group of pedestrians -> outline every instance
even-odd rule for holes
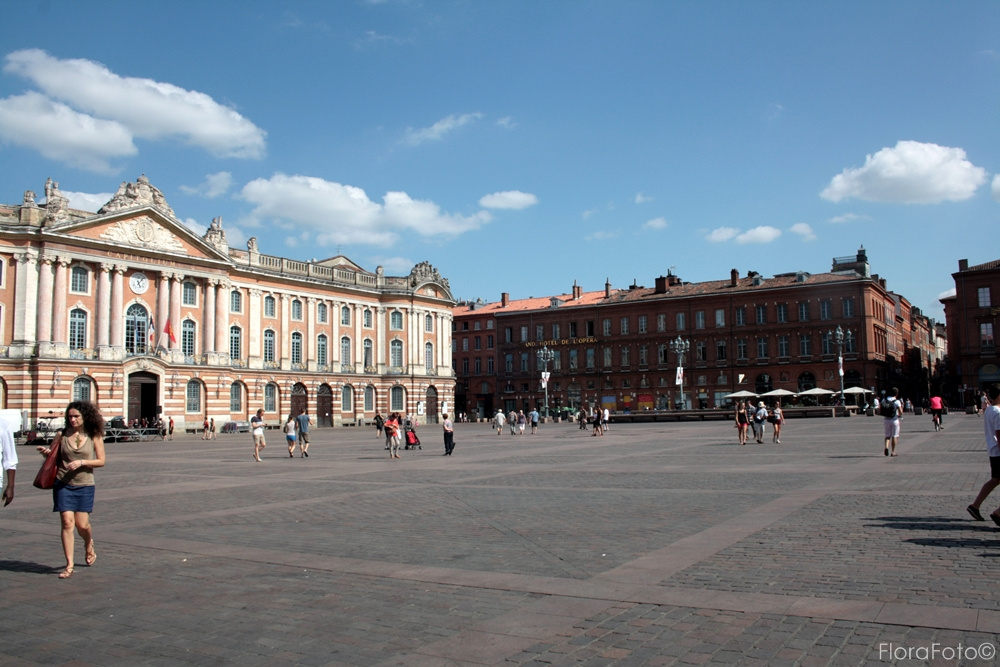
[[[300,408],[297,415],[291,413],[281,428],[286,438],[289,457],[294,459],[294,451],[297,443],[300,451],[300,458],[310,457],[308,452],[310,441],[310,426],[314,423],[305,408]],[[264,411],[261,407],[251,418],[250,423],[251,433],[254,446],[253,458],[258,462],[262,462],[260,453],[266,446]]]
[[[537,434],[538,425],[540,417],[539,413],[534,409],[525,414],[523,410],[516,411],[512,410],[505,415],[503,409],[498,409],[494,415],[492,422],[492,426],[497,430],[497,435],[502,435],[505,424],[509,429],[510,435],[523,435],[530,424],[530,434]]]
[[[769,409],[762,400],[755,408],[751,402],[738,401],[734,414],[735,427],[738,433],[738,441],[741,446],[746,444],[748,436],[748,431],[752,428],[756,442],[762,445],[766,432],[765,424],[770,423],[772,427],[772,443],[781,444],[780,437],[782,426],[785,420],[780,401],[776,401],[774,407]]]

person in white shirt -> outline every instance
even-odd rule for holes
[[[976,521],[985,521],[979,510],[981,505],[995,488],[1000,485],[1000,385],[993,384],[988,390],[988,396],[990,403],[983,411],[984,423],[984,431],[986,446],[990,460],[991,478],[984,484],[974,502],[966,508],[969,513]],[[1000,527],[1000,507],[990,514],[990,518]]]
[[[903,411],[902,404],[898,397],[899,391],[897,388],[893,387],[889,396],[883,400],[883,404],[891,404],[892,408],[889,414],[883,414],[884,422],[884,456],[896,456],[896,448],[900,433],[900,420]]]
[[[14,497],[16,469],[18,461],[13,434],[14,433],[12,425],[4,419],[0,419],[0,487],[3,506],[8,506]]]

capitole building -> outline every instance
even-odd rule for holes
[[[654,287],[633,286],[588,292],[575,283],[569,293],[513,300],[504,292],[498,302],[461,302],[454,307],[453,362],[456,373],[456,411],[482,417],[496,411],[542,409],[547,389],[550,409],[607,408],[612,411],[727,408],[731,403],[725,396],[742,390],[758,394],[780,389],[795,393],[817,388],[839,393],[841,380],[837,329],[842,333],[843,385],[881,392],[897,385],[917,406],[929,395],[930,375],[937,353],[935,324],[902,296],[887,289],[886,280],[872,273],[864,247],[853,256],[834,258],[829,272],[794,271],[767,277],[750,270],[743,276],[734,268],[727,279],[690,283],[673,274],[656,278]],[[685,347],[682,386],[677,385],[677,341]],[[538,351],[545,348],[552,355],[547,365],[539,359]],[[550,377],[546,387],[541,386],[540,373],[547,368]]]
[[[70,209],[56,182],[46,182],[44,204],[36,204],[33,191],[27,191],[20,205],[0,205],[0,407],[27,411],[30,420],[61,415],[70,400],[87,399],[97,403],[106,419],[120,416],[130,420],[174,419],[177,429],[201,427],[203,420],[214,418],[219,429],[230,421],[244,421],[260,407],[272,426],[304,407],[320,426],[353,425],[391,411],[410,413],[425,421],[436,421],[454,400],[450,349],[453,300],[448,282],[428,263],[417,264],[407,276],[385,276],[381,266],[371,273],[342,256],[306,263],[261,252],[254,237],[244,250],[229,247],[221,219],[216,218],[202,237],[180,222],[158,189],[143,176],[134,183],[123,182],[116,195],[96,213]]]

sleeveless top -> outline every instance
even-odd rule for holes
[[[61,436],[61,441],[57,477],[57,481],[70,486],[95,486],[93,468],[87,466],[82,466],[72,471],[65,469],[68,463],[77,460],[91,460],[96,458],[96,450],[92,439],[81,432],[70,437]],[[71,441],[75,441],[76,435],[83,435],[81,446],[77,449],[72,446]]]
[[[740,424],[748,424],[749,422],[748,416],[746,410],[737,410],[737,422]]]

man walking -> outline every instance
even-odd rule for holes
[[[260,455],[261,450],[266,447],[266,443],[264,431],[265,425],[263,418],[264,411],[261,407],[250,420],[250,424],[254,446],[254,459],[258,462],[262,462]]]
[[[884,398],[880,406],[880,411],[884,419],[884,434],[885,438],[884,455],[896,457],[896,449],[900,432],[900,423],[902,412],[902,404],[898,397],[899,393],[898,388],[893,387],[889,395]]]
[[[1000,385],[995,384],[989,387],[987,394],[990,403],[983,412],[985,441],[990,461],[991,477],[983,486],[973,503],[966,508],[969,514],[978,521],[985,521],[979,510],[981,505],[993,490],[1000,485],[1000,445],[998,441],[1000,437],[1000,397]],[[990,514],[990,518],[1000,527],[1000,507]]]
[[[8,506],[14,497],[14,487],[18,460],[15,447],[14,432],[14,427],[4,419],[0,418],[0,485],[2,502],[3,506]]]
[[[454,448],[454,437],[453,424],[446,412],[443,416],[443,434],[445,450],[444,456],[451,456]]]
[[[539,414],[536,409],[532,409],[529,413],[528,417],[530,421],[531,428],[530,433],[533,435],[537,433],[538,424],[539,420]]]
[[[305,408],[301,408],[296,419],[296,426],[300,449],[300,457],[308,457],[309,437],[309,431],[311,420]]]
[[[765,431],[764,425],[767,418],[767,410],[763,401],[759,401],[758,407],[753,416],[753,428],[756,442],[762,444]]]

